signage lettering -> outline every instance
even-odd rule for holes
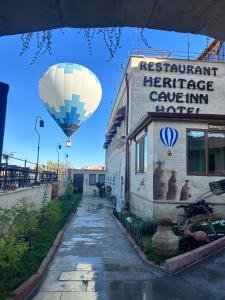
[[[212,79],[217,76],[218,67],[211,66],[213,67],[203,66],[195,66],[187,64],[182,64],[154,62],[150,62],[140,61],[140,70],[145,71],[163,73],[171,73],[171,78],[168,74],[164,77],[162,76],[144,76],[143,81],[143,86],[152,88],[149,94],[150,101],[155,103],[162,102],[166,104],[173,103],[207,105],[209,102],[209,96],[214,90],[214,80],[200,79],[192,78],[195,76],[188,76],[191,78],[185,79],[178,75],[185,74],[202,75],[207,77],[211,76]],[[171,106],[165,107],[162,105],[157,105],[155,109],[158,112],[188,113],[187,114],[193,113],[197,114],[201,111],[200,107]],[[184,92],[185,89],[188,92]]]
[[[163,63],[157,62],[159,63],[141,61],[140,64],[140,70],[148,71],[165,72],[178,73],[182,74],[186,73],[187,74],[200,75],[213,76],[217,76],[217,74],[218,68],[214,67],[206,67],[187,65],[177,64]]]
[[[216,124],[212,123],[214,124],[208,124],[208,128],[211,129],[221,130],[225,130],[225,124]]]

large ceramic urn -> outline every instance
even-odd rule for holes
[[[158,220],[157,225],[157,230],[152,239],[154,249],[157,254],[163,257],[170,257],[177,253],[177,252],[179,245],[179,241],[177,236],[173,233],[172,228],[172,221],[169,219],[166,218]]]

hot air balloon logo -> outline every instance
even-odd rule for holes
[[[178,139],[178,130],[174,128],[169,127],[165,127],[160,130],[160,138],[163,144],[168,148],[168,152],[167,152],[169,156],[173,154],[172,153],[171,149],[176,143]]]
[[[63,131],[68,138],[67,146],[71,145],[71,136],[94,112],[97,108],[101,100],[102,94],[102,90],[101,85],[96,75],[86,67],[72,63],[59,63],[48,68],[39,81],[39,94],[46,108],[50,114]]]

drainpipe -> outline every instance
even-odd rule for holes
[[[126,144],[125,163],[125,205],[128,209],[129,208],[129,204],[130,188],[130,160],[129,145],[129,141],[130,140],[126,139]],[[126,113],[126,137],[128,136],[129,116],[129,94],[129,82],[128,73],[126,73],[125,77],[127,94],[127,98]]]

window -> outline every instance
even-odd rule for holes
[[[96,174],[89,174],[89,185],[96,185]]]
[[[225,175],[225,132],[212,131],[204,130],[188,130],[187,135],[187,171],[189,174],[202,175]]]
[[[139,139],[136,143],[136,173],[143,173],[147,171],[147,137],[145,134],[143,137]]]
[[[98,177],[98,182],[101,184],[105,183],[105,175],[103,174],[99,174]]]

